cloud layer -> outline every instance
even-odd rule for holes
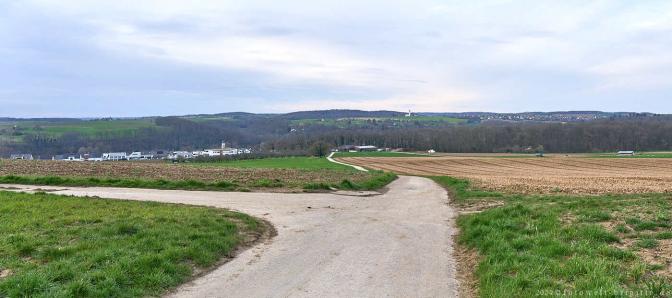
[[[130,116],[225,112],[229,111],[282,112],[304,109],[348,108],[429,111],[486,111],[585,110],[672,112],[672,9],[672,1],[479,1],[473,4],[462,1],[189,1],[122,1],[26,0],[0,2],[0,116]]]

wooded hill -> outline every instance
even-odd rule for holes
[[[332,146],[347,144],[368,144],[383,147],[423,150],[431,149],[448,152],[518,152],[541,145],[549,152],[596,152],[620,150],[672,150],[672,116],[630,113],[571,112],[503,114],[487,113],[423,113],[408,115],[401,112],[385,111],[328,110],[299,112],[282,114],[223,113],[223,114],[111,119],[0,119],[0,155],[22,152],[45,156],[67,153],[149,150],[192,150],[218,146],[222,140],[233,146],[250,147],[260,150],[289,151],[305,150],[316,142],[324,142]]]

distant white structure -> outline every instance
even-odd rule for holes
[[[437,152],[433,149],[431,149],[427,151],[427,153],[432,154],[436,153]]]
[[[132,152],[131,154],[127,156],[127,159],[130,160],[149,160],[153,159],[154,156],[151,154],[144,154],[141,152]]]
[[[124,152],[112,152],[108,153],[103,153],[102,158],[103,161],[116,161],[127,160],[127,154]]]
[[[361,146],[356,146],[353,148],[357,151],[377,151],[378,149],[378,147],[369,145],[365,145]]]
[[[52,160],[65,161],[82,161],[85,159],[81,156],[83,155],[71,154],[66,154],[62,155],[56,155],[52,157]]]
[[[200,155],[204,156],[213,157],[230,155],[247,154],[251,153],[251,150],[249,149],[227,148],[225,142],[222,142],[221,147],[222,148],[216,149],[207,149],[203,151]]]
[[[34,158],[32,154],[11,154],[10,157],[10,159],[15,160],[34,160]]]
[[[174,151],[168,155],[168,158],[173,160],[182,159],[190,159],[194,158],[194,154],[192,152],[184,151]]]
[[[618,151],[617,155],[618,154],[620,156],[633,156],[635,155],[635,151]]]
[[[412,117],[412,111],[409,109],[408,113],[404,116],[406,117]]]

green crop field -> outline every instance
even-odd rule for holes
[[[213,265],[244,242],[247,234],[259,232],[263,227],[257,220],[244,214],[220,209],[180,205],[59,196],[55,195],[0,192],[0,281],[0,297],[158,297],[168,290],[190,279],[195,269],[203,269]]]

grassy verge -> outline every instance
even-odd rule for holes
[[[211,183],[193,180],[176,181],[160,180],[127,179],[107,178],[91,178],[69,177],[63,177],[49,176],[45,177],[23,176],[9,175],[7,176],[0,176],[0,183],[9,184],[41,185],[52,186],[78,186],[91,187],[95,186],[108,187],[142,188],[159,189],[201,190],[232,191],[238,189],[238,185],[234,183],[225,181],[215,182]]]
[[[304,186],[304,190],[310,191],[313,190],[328,190],[333,188],[337,189],[346,190],[376,190],[382,188],[396,179],[397,179],[397,175],[389,172],[377,171],[370,171],[370,178],[366,180],[359,183],[353,182],[349,179],[345,179],[337,184],[315,183],[309,183]]]
[[[434,177],[435,181],[450,189],[458,206],[481,201],[504,201],[503,206],[476,213],[464,214],[458,218],[458,225],[461,230],[459,243],[478,251],[480,258],[475,274],[479,282],[480,295],[484,297],[583,296],[610,297],[658,297],[672,290],[671,275],[667,264],[672,260],[672,226],[669,221],[672,208],[669,195],[657,194],[593,196],[588,197],[557,195],[510,195],[473,189],[467,181],[446,177]],[[666,257],[657,258],[661,251]]]
[[[244,241],[245,233],[258,232],[262,227],[255,219],[243,214],[219,209],[168,204],[68,197],[46,194],[31,194],[0,192],[0,250],[0,297],[134,297],[157,296],[169,289],[188,280],[195,268],[207,268],[229,254]]]

